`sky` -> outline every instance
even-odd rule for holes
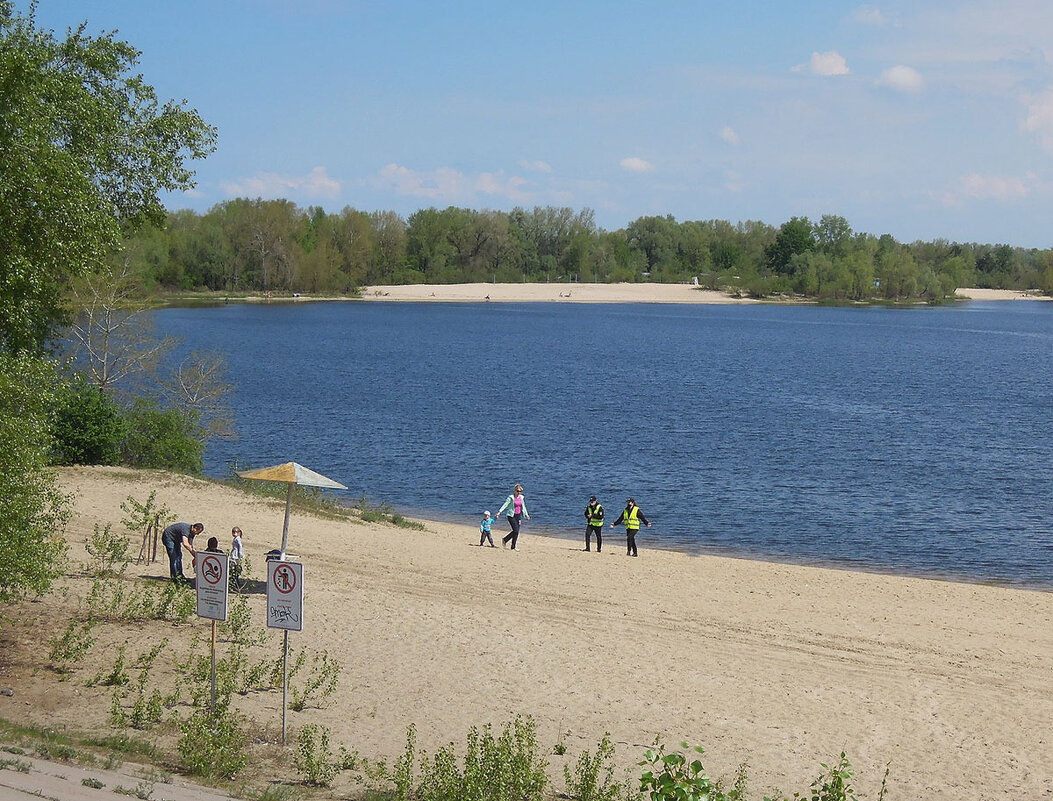
[[[111,31],[143,52],[138,68],[163,100],[185,100],[218,130],[218,147],[206,160],[195,162],[196,188],[164,197],[169,208],[202,211],[233,197],[291,200],[301,207],[410,213],[429,206],[503,210],[537,206],[592,208],[599,227],[614,231],[645,215],[672,215],[678,220],[757,220],[777,226],[795,216],[843,215],[855,231],[891,235],[903,242],[940,239],[1045,248],[1053,246],[1053,8],[1051,0],[903,1],[875,3],[757,0],[452,2],[380,0],[38,0],[37,24],[61,34],[85,21],[91,33]]]

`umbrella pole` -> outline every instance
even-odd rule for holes
[[[289,483],[288,486],[285,513],[281,549],[281,559],[285,561],[287,542],[293,493],[296,485],[293,483]]]

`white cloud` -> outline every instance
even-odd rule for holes
[[[1027,132],[1036,133],[1043,147],[1049,151],[1053,151],[1053,87],[1038,95],[1026,97],[1027,115],[1023,123],[1023,129]]]
[[[925,84],[923,77],[918,71],[910,67],[902,65],[897,65],[883,71],[875,83],[880,86],[884,86],[901,92],[918,93],[924,90]]]
[[[241,196],[275,198],[291,193],[300,193],[310,198],[333,198],[338,196],[341,188],[340,182],[329,177],[325,167],[316,166],[306,176],[288,176],[275,173],[263,172],[239,182],[225,183],[222,188],[231,196]]]
[[[729,126],[725,126],[720,130],[719,134],[722,140],[727,143],[733,145],[738,145],[740,141],[739,134],[734,129]]]
[[[641,173],[650,171],[654,169],[653,164],[639,157],[628,157],[622,159],[619,163],[622,168],[628,171]]]
[[[798,72],[807,71],[816,75],[826,76],[849,75],[850,70],[844,57],[836,51],[828,51],[823,53],[813,52],[808,64],[795,66],[792,71]]]
[[[526,179],[516,176],[506,176],[502,170],[494,173],[485,172],[471,177],[455,169],[444,167],[428,172],[419,172],[398,164],[393,163],[384,167],[371,181],[376,187],[393,191],[399,195],[428,198],[448,203],[471,202],[480,195],[502,197],[517,202],[524,202],[530,198],[521,188],[528,183]]]
[[[518,163],[520,167],[525,170],[534,172],[551,173],[553,168],[546,162],[542,160],[522,160]]]
[[[1000,202],[1006,202],[1030,196],[1036,180],[1034,174],[1029,173],[1022,177],[998,175],[985,175],[977,173],[971,173],[961,177],[955,188],[945,193],[942,199],[944,204],[950,206],[959,206],[968,200],[992,200]]]
[[[860,24],[877,27],[882,27],[887,23],[887,19],[881,10],[875,6],[864,5],[857,8],[851,16],[851,19]]]

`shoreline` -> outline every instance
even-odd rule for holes
[[[715,305],[814,305],[820,303],[816,298],[777,297],[757,299],[721,291],[707,290],[687,284],[637,283],[599,284],[573,283],[475,283],[471,284],[424,284],[363,286],[360,296],[315,296],[296,293],[272,296],[248,295],[233,297],[217,292],[206,296],[176,296],[169,302],[230,303],[294,303],[367,301],[371,302],[522,303],[538,302],[583,303],[665,303]],[[982,301],[1051,301],[1053,297],[1042,295],[1036,290],[1010,290],[959,288],[951,302]],[[914,300],[902,305],[924,305],[922,301]],[[847,301],[845,305],[882,305],[878,303],[853,304]]]
[[[640,550],[651,550],[681,555],[687,558],[720,558],[767,564],[809,568],[896,578],[914,579],[1045,593],[1053,593],[1053,580],[1046,584],[1010,579],[1003,579],[975,576],[963,573],[914,571],[904,568],[843,560],[815,558],[737,550],[715,546],[700,546],[695,550],[683,545],[648,541],[646,532],[637,538]],[[541,537],[550,541],[583,544],[584,538],[583,530],[577,534],[542,525],[539,531],[532,530],[539,525],[532,522],[523,528],[521,536]],[[472,524],[446,516],[442,512],[412,511],[403,511],[405,517],[422,522],[425,526],[440,525],[458,526],[471,533],[476,530]],[[624,548],[625,534],[623,528],[609,529],[604,530],[604,542],[617,542],[615,549]],[[496,539],[497,529],[495,524],[494,535]]]

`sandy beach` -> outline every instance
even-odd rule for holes
[[[468,302],[485,302],[488,297],[491,302],[532,302],[543,301],[577,303],[624,303],[631,302],[662,303],[694,303],[717,304],[759,302],[743,297],[734,297],[726,293],[702,289],[688,284],[630,283],[606,284],[570,283],[477,283],[473,284],[425,285],[395,285],[362,287],[362,298],[371,301]]]
[[[305,563],[305,631],[291,635],[294,646],[326,649],[343,664],[339,691],[326,707],[289,714],[292,730],[309,721],[331,727],[333,743],[388,760],[402,752],[407,725],[414,723],[428,752],[452,740],[461,751],[469,726],[503,724],[518,712],[534,716],[546,752],[562,739],[568,755],[549,757],[554,788],[562,789],[561,766],[611,732],[620,766],[632,767],[655,737],[703,745],[710,774],[730,776],[741,761],[749,764],[752,798],[777,788],[803,791],[825,763],[845,749],[858,772],[856,787],[866,797],[875,798],[887,763],[891,763],[891,798],[961,799],[1053,798],[1053,593],[679,554],[647,548],[660,531],[643,530],[640,559],[625,558],[624,537],[608,530],[603,553],[584,553],[577,542],[534,536],[526,523],[519,552],[479,546],[475,528],[431,522],[423,533],[381,524],[329,520],[293,513],[289,549]],[[41,664],[39,641],[86,593],[87,581],[73,578],[62,592],[22,606],[5,627],[1,682],[16,692],[0,699],[0,716],[49,726],[106,730],[109,689],[85,686],[84,677],[111,666],[115,647],[125,640],[135,653],[164,636],[184,652],[194,630],[204,637],[208,623],[106,629],[73,681],[59,683]],[[143,501],[152,489],[183,520],[199,520],[229,548],[229,527],[239,524],[259,578],[263,552],[279,543],[284,505],[191,478],[110,468],[69,468],[61,472],[63,487],[76,496],[76,512],[69,531],[74,560],[84,560],[82,544],[95,524],[120,526],[122,502],[130,495]],[[280,692],[237,697],[237,705],[273,736],[280,723]],[[168,574],[163,552],[157,564],[132,566],[129,573],[160,580]],[[263,626],[265,597],[249,595],[255,621]],[[270,659],[280,639],[271,633]]]
[[[795,302],[790,300],[774,301],[759,301],[722,292],[701,289],[687,284],[634,283],[602,284],[576,283],[477,283],[469,284],[386,285],[362,287],[362,299],[372,301],[453,302],[507,302],[626,303],[671,303],[738,304],[765,302]],[[964,300],[1048,300],[1052,299],[1032,291],[961,288],[956,292]]]

